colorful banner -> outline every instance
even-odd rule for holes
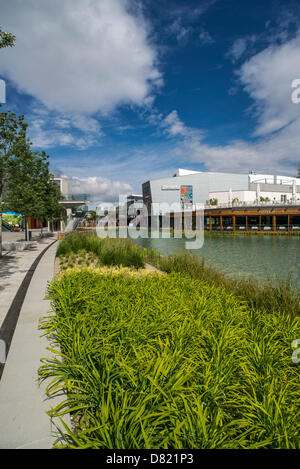
[[[193,186],[191,185],[185,185],[180,187],[180,198],[182,209],[188,208],[192,208],[193,202]]]

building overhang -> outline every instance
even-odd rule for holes
[[[86,200],[61,200],[63,201],[59,201],[59,204],[63,205],[64,208],[69,209],[75,208],[86,205],[90,202]]]

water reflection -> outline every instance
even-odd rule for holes
[[[277,278],[281,280],[287,279],[289,272],[292,272],[294,283],[300,287],[300,271],[299,264],[300,258],[299,254],[300,250],[300,237],[276,236],[259,235],[251,236],[238,236],[205,234],[205,240],[202,248],[190,251],[202,259],[203,255],[208,263],[221,269],[229,275],[240,276],[254,276],[255,278],[265,280],[269,278],[273,280]],[[164,255],[170,255],[185,250],[185,239],[180,239],[172,237],[168,239],[161,238],[138,238],[133,240],[143,247],[155,249]]]

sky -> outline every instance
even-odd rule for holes
[[[193,170],[244,173],[251,171],[295,176],[300,159],[300,103],[292,102],[293,82],[300,78],[300,1],[287,0],[125,0],[0,0],[0,28],[16,35],[15,47],[0,50],[0,77],[6,83],[6,103],[1,107],[24,115],[34,150],[45,150],[50,157],[51,171],[69,178],[70,191],[74,194],[86,194],[100,202],[116,202],[121,193],[142,193],[141,184],[150,179],[171,176],[179,167]]]

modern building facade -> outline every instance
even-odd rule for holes
[[[87,209],[87,205],[86,205],[88,201],[84,200],[78,200],[74,199],[74,197],[69,195],[68,190],[68,182],[66,178],[56,177],[52,179],[58,187],[63,197],[63,199],[59,202],[66,210],[65,216],[59,219],[52,222],[42,222],[38,220],[28,217],[27,224],[28,222],[28,229],[31,230],[43,228],[48,229],[48,231],[57,232],[61,232],[65,231],[66,227],[72,216],[72,214],[76,209],[84,207]]]
[[[148,211],[148,215],[162,215],[170,213],[171,217],[182,216],[183,210],[189,210],[195,213],[199,210],[204,208],[204,217],[205,229],[212,230],[248,230],[255,231],[300,230],[300,178],[284,176],[251,173],[247,174],[207,172],[200,172],[178,169],[172,177],[148,181],[143,184],[143,199]]]
[[[197,172],[180,169],[176,171],[173,177],[153,180],[145,182],[142,186],[143,190],[143,200],[149,212],[155,213],[157,203],[161,205],[165,204],[167,213],[167,206],[172,207],[170,211],[179,212],[186,208],[193,210],[197,210],[197,206],[210,205],[209,201],[213,200],[216,205],[223,204],[231,204],[232,201],[244,203],[251,203],[255,201],[261,201],[284,202],[300,200],[300,178],[273,175],[257,174],[252,173],[248,174],[224,173],[210,172]],[[163,206],[160,210],[164,212]]]

